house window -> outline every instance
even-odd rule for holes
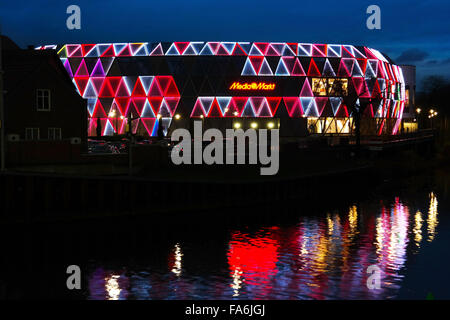
[[[48,128],[48,139],[51,140],[61,140],[62,137],[61,132],[61,128]]]
[[[26,140],[39,140],[40,137],[39,128],[26,128],[25,131],[25,136]]]
[[[40,111],[50,111],[50,90],[46,89],[37,89],[37,110]]]

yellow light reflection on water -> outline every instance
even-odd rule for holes
[[[358,217],[357,208],[356,206],[352,206],[349,210],[349,216],[348,214],[349,223],[352,235],[353,237],[357,226],[357,221]]]
[[[427,221],[428,241],[428,242],[432,242],[434,240],[436,233],[436,228],[438,224],[438,220],[437,217],[438,213],[437,209],[438,203],[437,199],[434,193],[432,191],[430,194],[430,202]]]
[[[121,290],[119,284],[118,279],[121,277],[118,275],[111,275],[110,277],[106,278],[105,279],[106,282],[105,287],[108,295],[107,299],[110,300],[118,300],[120,295]]]
[[[175,257],[174,265],[171,271],[172,272],[178,276],[180,276],[182,271],[182,256],[183,256],[180,245],[177,243],[176,245],[175,243],[174,254],[174,259]]]
[[[232,276],[233,282],[231,286],[233,290],[233,296],[239,296],[239,291],[241,288],[242,281],[241,278],[242,272],[239,267],[237,267],[234,272]]]
[[[420,243],[422,239],[422,232],[421,230],[423,222],[422,215],[423,214],[419,211],[417,211],[414,219],[415,223],[413,231],[414,235],[414,238],[416,246],[420,248]]]

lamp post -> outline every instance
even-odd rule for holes
[[[3,84],[3,80],[2,57],[2,39],[1,26],[0,29],[0,163],[1,161],[0,167],[0,171],[5,171],[5,128],[4,119],[5,119],[4,115]]]

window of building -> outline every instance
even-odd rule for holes
[[[40,135],[39,128],[26,128],[25,131],[25,136],[26,140],[38,140],[40,139]]]
[[[405,91],[405,107],[409,107],[410,103],[409,97],[410,91],[411,90],[407,87]]]
[[[340,96],[348,94],[348,79],[342,78],[312,78],[312,90],[315,96]]]
[[[51,140],[61,140],[62,137],[61,132],[61,128],[48,128],[48,139]]]
[[[37,89],[37,95],[36,93],[37,101],[37,110],[40,111],[50,111],[50,90],[46,89]]]
[[[323,78],[313,78],[312,81],[312,90],[315,96],[326,96],[327,94],[327,79]]]
[[[348,79],[338,78],[332,78],[328,79],[328,95],[333,96],[342,96],[342,95],[346,96],[348,93]]]

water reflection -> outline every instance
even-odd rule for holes
[[[428,240],[429,242],[433,241],[436,233],[436,228],[438,224],[437,214],[438,216],[437,208],[438,202],[436,197],[434,193],[432,192],[431,191],[430,198],[430,203],[429,207],[427,223],[428,223]]]
[[[438,223],[438,199],[432,192],[426,220],[419,208],[413,208],[396,198],[390,203],[352,205],[345,210],[338,210],[317,216],[301,216],[296,224],[230,231],[225,247],[215,246],[213,255],[207,260],[209,254],[195,244],[179,241],[169,249],[165,267],[161,267],[154,261],[144,264],[127,267],[127,272],[104,271],[99,265],[90,275],[90,299],[208,299],[362,299],[377,299],[394,298],[402,284],[407,262],[411,255],[419,254],[422,246],[423,230],[427,230],[427,241],[431,242],[436,238]],[[369,266],[377,266],[381,272],[381,288],[369,289],[367,285]],[[186,259],[194,255],[206,260],[201,263],[194,259],[190,262]],[[217,261],[222,261],[220,266]]]

